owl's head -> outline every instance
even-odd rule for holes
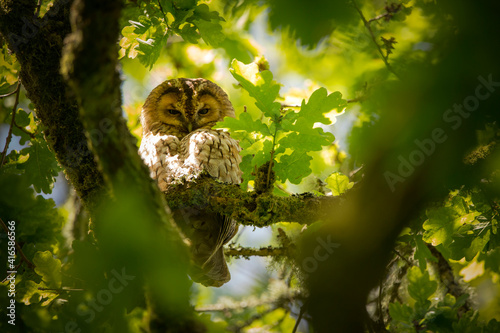
[[[166,81],[155,88],[150,94],[146,100],[141,115],[141,121],[144,134],[151,132],[155,133],[175,135],[180,138],[197,129],[203,128],[208,129],[212,128],[218,121],[222,121],[226,116],[234,117],[234,110],[231,103],[228,98],[227,94],[216,84],[206,79],[193,79],[179,78]]]

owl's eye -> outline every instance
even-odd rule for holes
[[[198,114],[203,115],[207,114],[209,111],[209,109],[207,108],[203,109],[202,109],[198,111]]]
[[[166,110],[172,115],[176,115],[180,114],[180,111],[173,109],[168,109],[170,110]]]

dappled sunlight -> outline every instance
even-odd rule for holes
[[[284,332],[448,332],[463,331],[500,332],[499,139],[500,43],[498,11],[493,2],[327,0],[307,1],[270,0],[108,1],[104,7],[91,0],[80,0],[76,6],[67,1],[0,1],[0,262],[6,266],[0,287],[0,332]],[[195,80],[184,80],[186,91],[176,80],[156,95],[151,91],[165,81],[177,78],[203,78],[215,84],[194,90]],[[148,129],[146,112],[154,120],[155,130]]]

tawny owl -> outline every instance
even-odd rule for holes
[[[226,116],[234,117],[234,109],[225,92],[217,85],[207,79],[188,79],[180,78],[166,81],[155,88],[146,99],[141,115],[141,121],[143,128],[143,136],[139,153],[149,168],[153,179],[157,180],[160,190],[167,191],[172,183],[194,181],[204,170],[213,177],[226,183],[239,184],[241,180],[239,145],[227,132],[211,129],[215,124]],[[173,211],[174,218],[191,240],[192,265],[190,271],[192,279],[207,286],[220,286],[230,280],[230,276],[223,253],[223,247],[237,232],[237,224],[230,217],[206,212],[201,208],[192,207],[188,209]]]

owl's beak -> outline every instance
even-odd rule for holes
[[[188,123],[187,125],[188,133],[192,132],[193,124],[192,123]]]

